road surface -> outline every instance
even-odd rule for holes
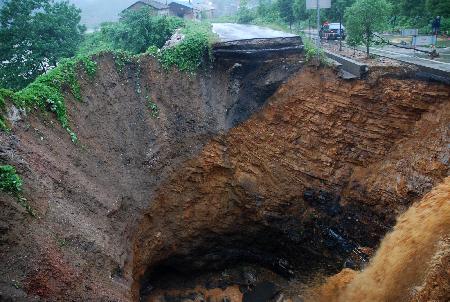
[[[230,23],[213,23],[213,32],[217,34],[221,42],[225,42],[232,41],[249,39],[268,38],[293,37],[296,37],[297,35],[292,34],[267,28],[254,25],[250,25]]]

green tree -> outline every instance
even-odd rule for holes
[[[434,16],[449,17],[450,19],[450,0],[426,0],[426,7],[428,10]]]
[[[239,8],[237,14],[237,22],[240,23],[246,24],[249,23],[254,20],[255,16],[248,6],[248,0],[240,0]]]
[[[31,82],[39,75],[44,73],[50,68],[56,65],[57,61],[65,57],[70,57],[74,55],[77,48],[82,39],[85,27],[80,25],[80,10],[66,1],[58,2],[51,0],[10,0],[0,9],[0,86],[15,89],[22,88]]]
[[[356,1],[354,0],[335,0],[331,2],[331,8],[326,10],[325,9],[325,14],[328,20],[332,22],[338,22],[343,15],[347,7],[350,7]]]
[[[109,23],[102,26],[101,33],[104,39],[111,42],[115,49],[120,49],[129,51],[136,54],[145,52],[151,46],[156,46],[160,49],[172,35],[177,28],[181,28],[184,24],[183,20],[177,17],[159,16],[153,15],[150,8],[143,8],[139,10],[129,10],[123,13],[118,23]]]
[[[288,24],[291,29],[292,27],[293,22],[294,24],[295,19],[292,0],[278,0],[278,7],[280,15],[281,18]]]
[[[349,37],[353,43],[364,44],[366,48],[368,58],[370,54],[370,47],[373,43],[376,32],[384,30],[387,26],[391,10],[391,5],[385,0],[357,0],[351,7],[347,8],[345,14],[346,26]]]
[[[307,20],[310,16],[310,14],[306,8],[306,0],[295,0],[292,6],[294,17],[297,20]]]
[[[275,22],[279,21],[280,15],[279,17],[279,12],[277,6],[270,0],[259,0],[259,4],[256,11],[258,18],[259,18],[265,22]]]

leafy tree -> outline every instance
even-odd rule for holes
[[[434,16],[449,17],[450,19],[450,0],[426,0],[426,7],[433,15]]]
[[[343,15],[347,7],[350,7],[356,1],[354,0],[335,0],[331,2],[331,8],[326,10],[325,9],[325,14],[328,20],[332,22],[338,22],[340,19],[341,15]]]
[[[169,39],[176,29],[181,27],[185,24],[182,19],[176,17],[160,16],[154,16],[150,8],[143,8],[139,10],[129,10],[123,13],[118,23],[108,23],[103,25],[101,29],[101,34],[104,40],[111,43],[115,49],[120,49],[129,51],[136,54],[145,52],[149,46],[155,45],[159,48],[163,46],[168,39]]]
[[[293,11],[294,17],[296,20],[307,20],[310,16],[310,14],[306,8],[306,0],[295,0],[292,7]]]
[[[349,37],[353,43],[364,44],[366,47],[367,56],[369,57],[370,47],[373,43],[376,32],[383,30],[386,28],[391,9],[391,5],[385,0],[357,0],[351,7],[347,8],[345,15],[346,25]]]
[[[152,12],[150,8],[143,8],[137,11],[130,10],[124,13],[118,22],[109,22],[101,24],[100,31],[86,35],[85,39],[79,49],[78,54],[85,55],[103,50],[121,50],[129,52],[133,54],[137,54],[145,52],[151,45],[157,48],[161,48],[170,37],[174,33],[176,29],[181,28],[185,25],[183,20],[177,17],[159,16],[155,16]]]
[[[259,4],[256,11],[258,18],[259,18],[265,22],[275,22],[279,21],[280,15],[279,17],[279,12],[277,6],[270,0],[259,0]]]
[[[245,24],[249,23],[254,20],[255,17],[252,11],[249,9],[248,4],[248,0],[240,0],[240,3],[239,8],[237,14],[237,19],[238,23],[242,23]]]
[[[64,57],[69,57],[73,56],[82,38],[85,27],[80,26],[80,10],[66,1],[58,2],[51,0],[8,0],[0,11],[0,86],[16,89],[22,88],[31,82],[39,75],[44,73],[50,68],[56,65],[57,61]]]
[[[292,24],[294,23],[295,19],[294,13],[292,0],[278,0],[278,6],[280,15],[283,20],[287,23],[288,23],[290,28],[292,28]]]

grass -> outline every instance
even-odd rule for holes
[[[147,106],[150,110],[151,112],[151,116],[155,118],[157,118],[159,115],[159,109],[156,103],[155,104],[149,96],[146,97],[147,102]]]

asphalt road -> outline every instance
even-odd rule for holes
[[[230,23],[213,23],[213,32],[217,34],[222,42],[241,40],[247,39],[268,38],[291,37],[295,37],[296,35],[288,33],[254,25],[250,25]]]

